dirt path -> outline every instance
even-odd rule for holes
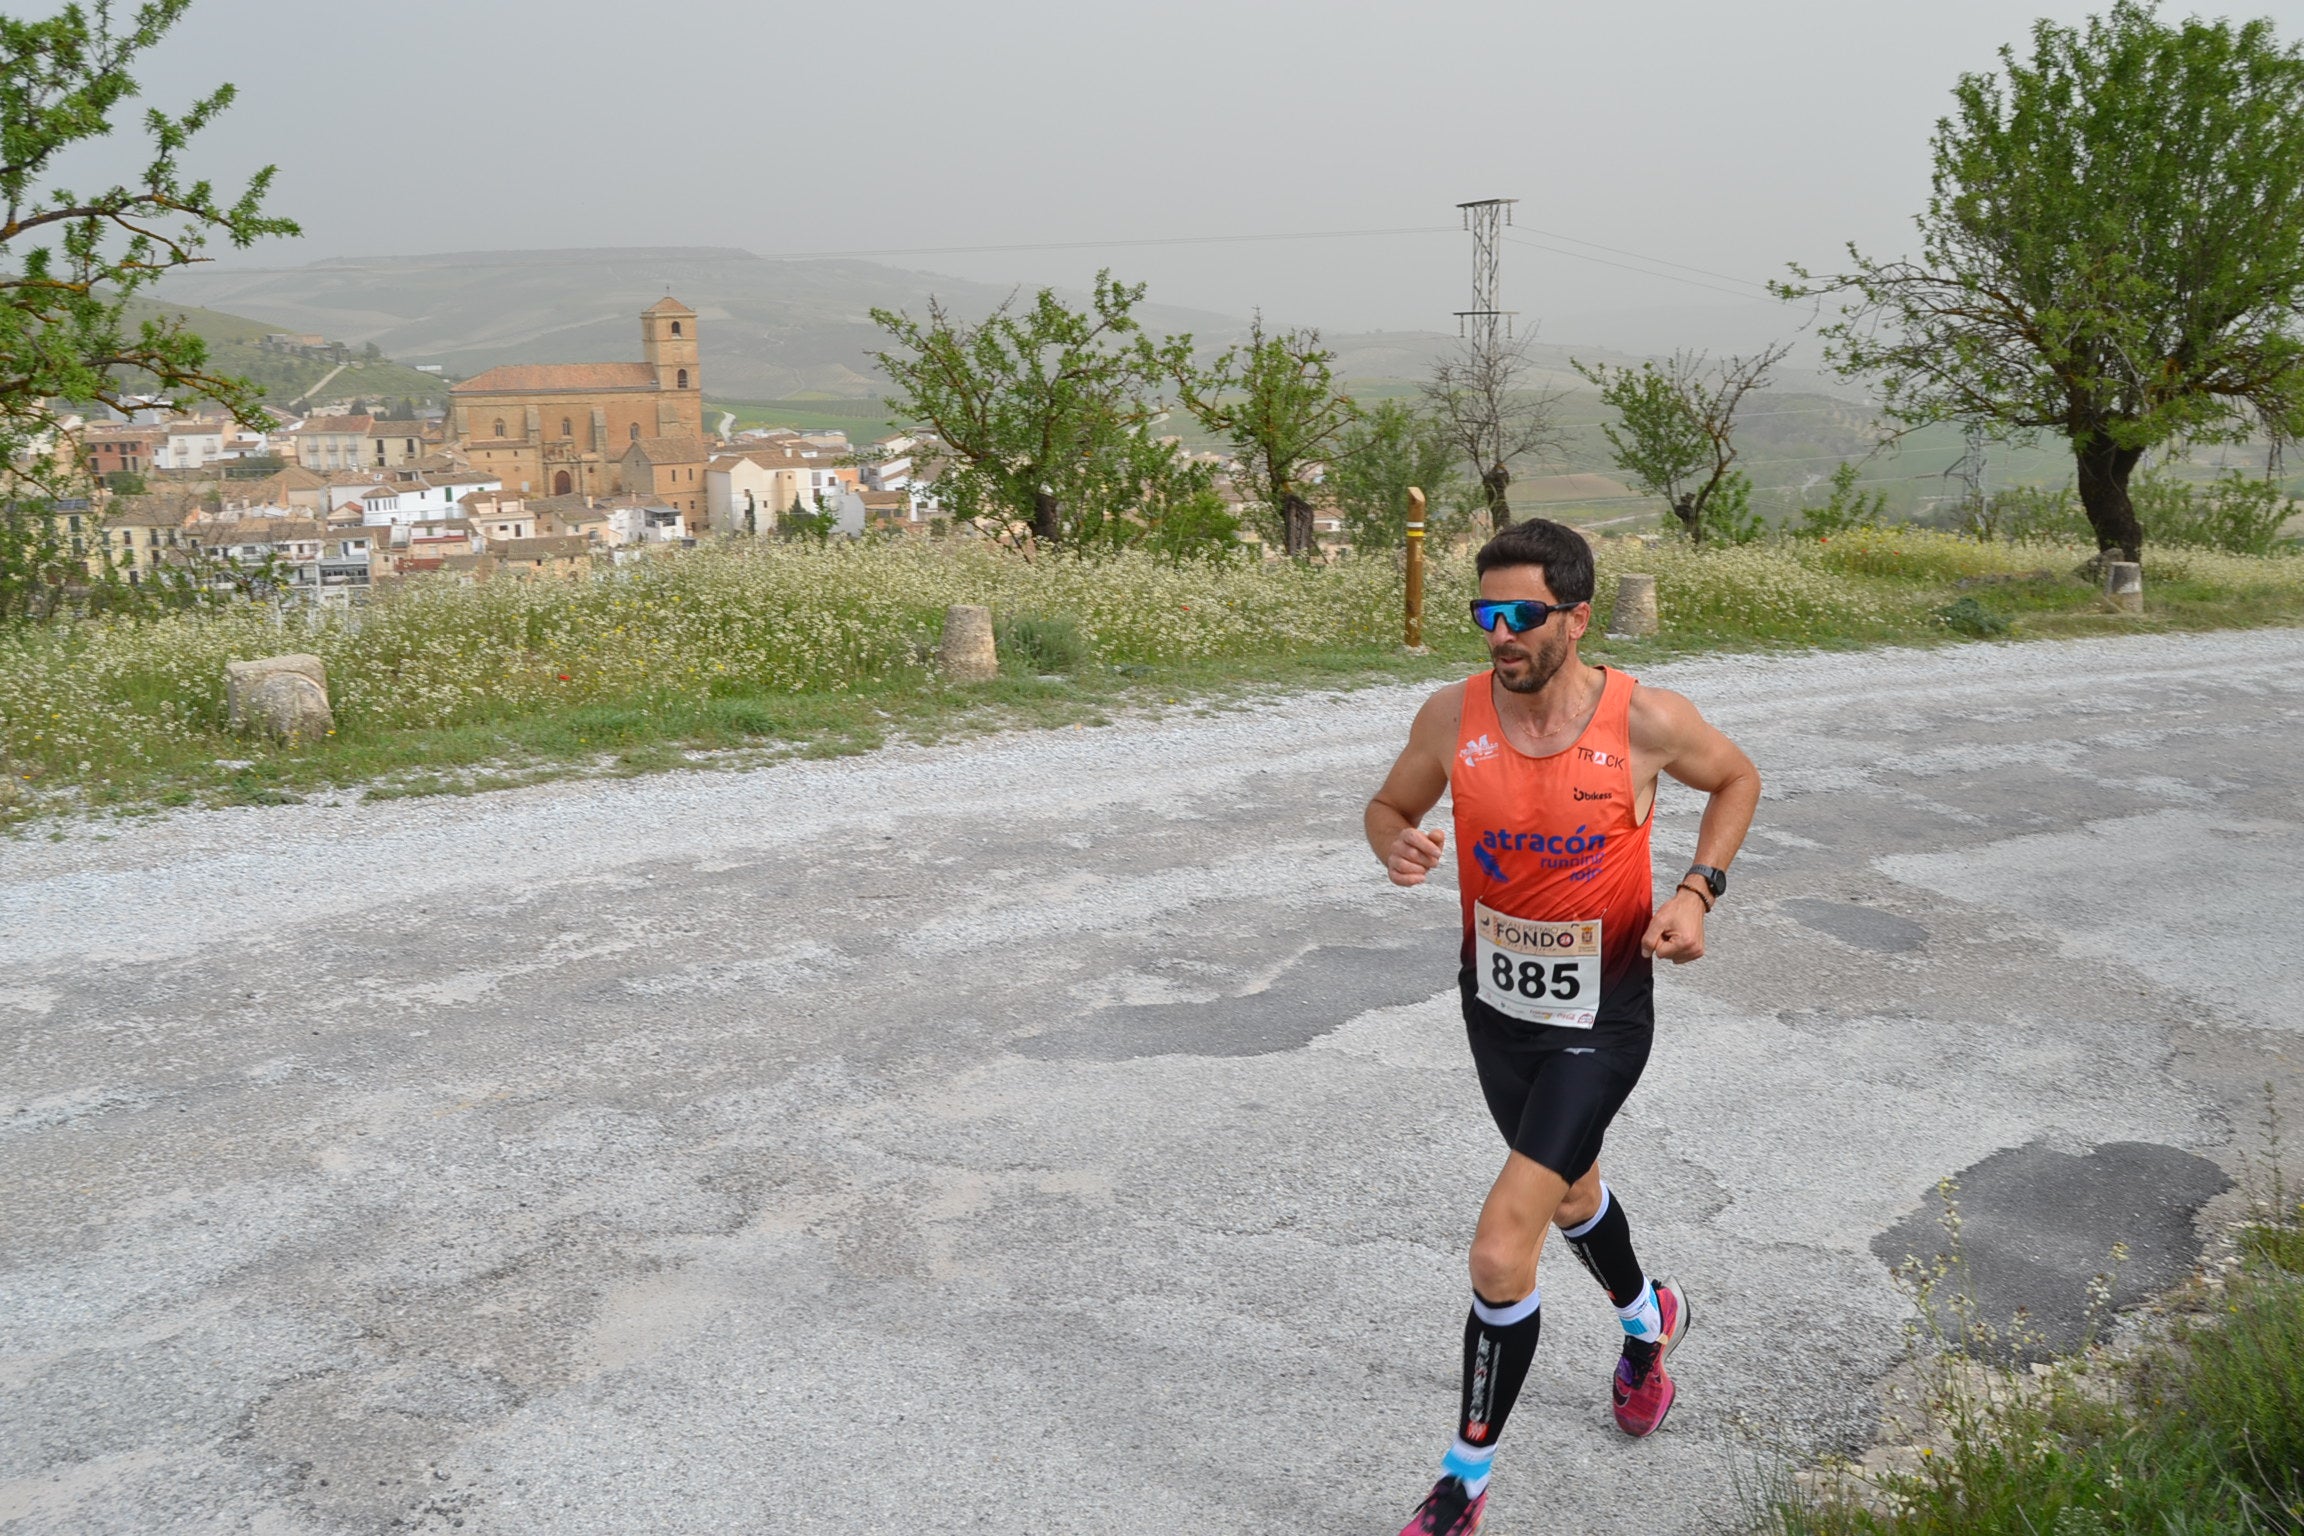
[[[1429,1479],[1450,1425],[1470,1219],[1498,1159],[1452,1015],[1453,890],[1392,891],[1357,841],[1357,814],[1416,700],[1395,688],[1227,713],[725,774],[547,786],[467,800],[210,811],[0,851],[0,1525],[15,1533],[803,1530],[1390,1533]],[[2304,945],[2289,912],[2304,853],[2304,632],[1685,663],[1657,670],[1752,746],[1770,793],[1704,963],[1663,980],[1658,1050],[1606,1157],[1653,1268],[1684,1280],[1701,1308],[1672,1425],[1651,1443],[1623,1442],[1605,1411],[1614,1319],[1562,1251],[1547,1256],[1545,1343],[1500,1461],[1493,1513],[1501,1529],[1614,1530],[1634,1485],[1644,1531],[1707,1531],[1737,1513],[1731,1475],[1759,1452],[1855,1443],[1906,1312],[1884,1262],[1940,1175],[1974,1169],[1973,1230],[2008,1249],[2007,1295],[2071,1304],[2115,1236],[2135,1247],[2131,1286],[2185,1265],[2195,1206],[2220,1186],[2267,1076],[2294,1100]],[[1661,803],[1660,874],[1691,845],[1693,797]]]

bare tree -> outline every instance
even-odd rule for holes
[[[1513,464],[1529,457],[1557,450],[1565,441],[1555,413],[1563,392],[1530,387],[1528,376],[1532,370],[1525,341],[1486,347],[1475,339],[1437,363],[1421,390],[1452,445],[1468,459],[1476,473],[1493,529],[1501,530],[1513,522],[1508,499]]]
[[[1760,525],[1748,509],[1749,482],[1733,468],[1739,452],[1732,440],[1736,414],[1747,395],[1768,386],[1770,371],[1790,352],[1790,344],[1778,342],[1756,354],[1727,356],[1713,364],[1704,353],[1676,352],[1667,363],[1645,362],[1638,367],[1572,364],[1600,390],[1602,401],[1619,412],[1620,424],[1603,427],[1616,464],[1642,491],[1663,497],[1692,540],[1701,545],[1708,529],[1738,542]]]

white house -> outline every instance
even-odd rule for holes
[[[765,536],[776,530],[778,517],[798,500],[812,506],[815,498],[804,467],[771,467],[750,454],[716,459],[705,468],[707,527],[717,533]]]
[[[224,455],[228,426],[223,423],[194,420],[175,420],[166,425],[167,436],[154,453],[154,469],[198,469],[219,461]]]
[[[459,500],[469,494],[501,491],[501,481],[493,477],[457,475],[367,486],[351,485],[327,487],[330,512],[355,502],[361,505],[363,522],[372,525],[398,525],[454,519],[465,515]]]
[[[879,493],[905,489],[910,485],[913,466],[912,452],[917,445],[916,439],[906,433],[876,439],[862,456],[861,471],[865,488]]]

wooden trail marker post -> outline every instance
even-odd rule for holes
[[[1411,652],[1421,653],[1425,649],[1422,636],[1423,608],[1423,547],[1425,535],[1426,496],[1420,488],[1410,487],[1407,492],[1409,503],[1406,525],[1404,643]]]

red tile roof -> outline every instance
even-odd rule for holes
[[[700,439],[686,436],[669,437],[659,436],[638,438],[626,450],[626,458],[637,452],[650,464],[701,462],[705,457],[705,448]]]
[[[450,393],[459,395],[573,392],[656,388],[658,378],[655,368],[643,362],[502,365],[453,386]]]

